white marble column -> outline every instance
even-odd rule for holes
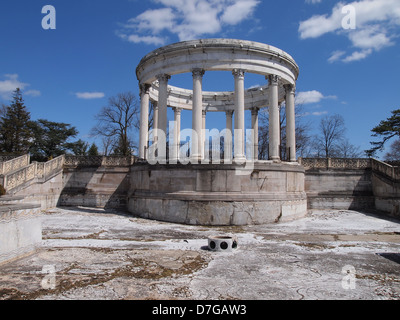
[[[254,147],[253,160],[258,160],[259,146],[258,148],[259,138],[259,110],[258,108],[254,108],[251,110],[252,120],[253,139]]]
[[[235,81],[235,128],[234,137],[234,159],[237,161],[241,161],[245,160],[245,145],[244,141],[245,133],[245,114],[244,91],[244,75],[245,71],[241,69],[234,69],[233,73]]]
[[[157,129],[158,129],[164,132],[166,138],[167,132],[167,115],[168,93],[168,82],[171,77],[166,74],[162,74],[157,76],[157,78],[159,82],[159,87],[158,108],[158,125]]]
[[[175,147],[174,153],[174,155],[178,161],[179,158],[180,144],[181,119],[182,108],[174,108],[174,123],[175,121],[174,128],[174,149]]]
[[[207,113],[204,109],[202,112],[202,125],[201,142],[201,158],[204,159],[206,158],[206,153],[205,155],[206,146],[208,150],[208,146],[206,144],[206,140],[205,142],[206,136],[206,115]]]
[[[290,162],[297,162],[296,155],[296,146],[295,123],[295,86],[290,84],[284,86],[286,93],[286,153],[288,158]]]
[[[232,125],[233,115],[233,111],[226,111],[226,133],[224,137],[224,161],[229,163],[232,159]]]
[[[279,109],[278,88],[278,82],[279,78],[275,75],[271,75],[268,77],[269,83],[269,159],[275,161],[280,160],[280,149],[279,151],[280,143],[280,113]]]
[[[155,142],[157,141],[156,130],[157,128],[158,130],[159,123],[158,118],[159,120],[159,113],[158,102],[154,102],[153,107],[153,141]]]
[[[201,159],[202,155],[201,148],[203,144],[202,141],[202,119],[203,103],[202,82],[204,71],[203,69],[192,69],[193,79],[193,99],[192,120],[192,124],[193,134],[191,150],[191,159],[193,162],[197,162]]]
[[[149,116],[149,90],[151,86],[148,84],[140,84],[141,102],[141,110],[140,123],[139,154],[139,158],[146,159],[146,153],[148,145]]]

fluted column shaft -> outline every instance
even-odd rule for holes
[[[141,97],[141,110],[140,123],[139,154],[139,158],[146,159],[146,152],[148,145],[148,139],[149,133],[148,135],[149,117],[149,94],[150,84],[144,84],[140,85]]]
[[[206,148],[206,146],[208,150],[208,146],[205,144],[207,143],[205,139],[206,139],[206,115],[207,113],[204,109],[202,112],[202,125],[201,142],[201,156],[203,160],[206,156],[205,152]]]
[[[258,160],[259,146],[258,148],[259,138],[259,110],[258,108],[254,108],[251,110],[252,118],[252,123],[253,135],[254,149],[253,156],[253,160]]]
[[[174,111],[174,123],[175,121],[174,128],[174,146],[175,150],[174,151],[174,156],[177,158],[175,159],[179,159],[180,139],[181,121],[181,117],[182,109],[180,108],[175,108]]]
[[[270,75],[268,78],[269,82],[269,139],[269,160],[280,160],[280,149],[279,151],[280,143],[280,114],[279,110],[278,87],[278,76],[274,75]]]
[[[203,144],[202,141],[202,118],[203,104],[202,81],[205,70],[199,69],[192,69],[193,79],[193,100],[192,121],[192,125],[193,133],[191,151],[191,159],[195,162],[201,159],[202,155],[201,148]]]
[[[168,93],[168,82],[171,77],[166,74],[162,74],[157,76],[157,78],[159,82],[159,87],[158,108],[158,125],[157,129],[162,131],[164,132],[166,138],[167,132],[167,115]]]
[[[233,111],[226,111],[226,133],[224,137],[224,160],[228,162],[232,160],[232,125],[233,115]]]
[[[244,84],[244,75],[245,71],[241,69],[234,69],[233,73],[235,81],[235,121],[234,144],[234,159],[240,161],[245,159],[245,146],[244,142],[245,132],[245,106],[244,99],[245,95]]]
[[[285,85],[286,97],[286,153],[290,162],[297,162],[296,155],[296,145],[295,122],[295,85]]]

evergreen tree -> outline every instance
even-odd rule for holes
[[[80,139],[74,143],[69,144],[69,146],[74,155],[81,156],[85,156],[87,155],[88,147],[89,146],[88,143]]]
[[[6,106],[4,114],[1,118],[0,125],[0,139],[1,137],[0,148],[1,152],[11,154],[22,154],[27,153],[32,142],[33,136],[32,127],[32,123],[30,120],[30,113],[27,111],[22,95],[21,91],[18,87],[14,92],[12,102],[10,106]]]
[[[33,160],[40,161],[46,161],[52,158],[54,158],[66,153],[70,150],[73,152],[81,147],[81,142],[68,142],[69,139],[75,137],[78,133],[77,129],[69,124],[54,122],[42,119],[40,119],[32,124],[34,135],[34,142],[30,150]]]
[[[400,135],[400,109],[392,111],[392,116],[385,120],[381,121],[379,125],[372,129],[373,137],[381,137],[381,140],[376,142],[371,142],[372,148],[365,151],[367,155],[371,157],[374,156],[377,151],[382,151],[386,142],[392,138],[397,136],[398,138]]]
[[[92,156],[98,156],[99,154],[98,148],[94,142],[89,149],[87,153],[87,155]]]

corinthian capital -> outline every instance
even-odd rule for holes
[[[232,75],[233,73],[234,77],[237,77],[244,78],[245,72],[245,70],[241,69],[234,69],[232,72]]]
[[[196,78],[202,78],[204,76],[205,72],[206,71],[200,68],[194,68],[192,71],[193,77]]]
[[[268,80],[270,85],[278,85],[278,84],[280,77],[277,75],[270,75],[267,77],[267,81]]]
[[[170,75],[166,74],[160,74],[156,76],[157,80],[161,83],[162,82],[168,82],[168,81],[171,77]]]
[[[295,94],[296,88],[296,86],[292,84],[285,84],[284,87],[286,94]]]
[[[140,84],[140,90],[141,94],[148,94],[151,87],[151,85],[149,84]]]

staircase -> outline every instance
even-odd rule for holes
[[[372,170],[373,174],[372,176],[373,188],[375,199],[375,205],[376,209],[386,212],[390,215],[400,219],[400,167],[391,165],[387,163],[379,161],[374,159],[372,162]]]
[[[41,216],[42,209],[47,209],[56,205],[62,185],[62,173],[64,161],[64,156],[59,157],[45,163],[34,162],[30,163],[30,155],[24,155],[19,157],[11,159],[0,159],[0,183],[6,191],[5,195],[0,196],[0,264],[11,259],[16,258],[34,251],[36,247],[40,245],[42,237]]]

